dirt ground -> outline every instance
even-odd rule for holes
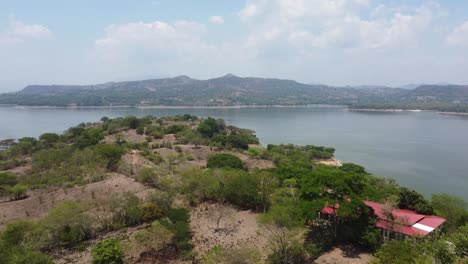
[[[129,238],[133,237],[135,233],[145,228],[148,225],[142,225],[140,226],[132,227],[112,232],[106,234],[90,240],[86,241],[86,247],[80,250],[76,249],[64,249],[59,251],[53,252],[53,256],[56,264],[92,264],[92,259],[91,252],[94,246],[100,241],[104,239],[111,238],[115,238],[121,241],[121,245],[125,246]],[[147,264],[154,263],[153,261],[145,262],[138,261],[132,258],[128,258],[124,263],[130,263]],[[190,264],[191,262],[184,261],[178,260],[170,260],[164,263],[173,264]]]
[[[342,166],[342,162],[339,160],[335,158],[331,158],[331,159],[324,160],[320,160],[316,161],[317,163],[326,165],[331,166],[340,167]]]
[[[144,135],[139,135],[134,128],[129,130],[118,133],[122,138],[124,140],[131,143],[141,143],[146,142],[146,136]],[[107,143],[112,143],[116,142],[117,138],[117,136],[116,134],[112,134],[105,137],[103,141]]]
[[[12,201],[0,203],[0,231],[7,223],[18,220],[29,220],[41,218],[46,215],[49,209],[59,204],[69,200],[81,201],[96,198],[107,197],[112,194],[119,194],[127,192],[135,193],[138,196],[145,196],[149,188],[122,174],[113,173],[109,173],[107,178],[103,181],[92,183],[82,186],[78,186],[66,189],[60,189],[52,191],[42,190],[32,191],[28,193],[29,197],[25,199],[16,201]]]
[[[369,263],[372,259],[372,255],[368,253],[360,251],[352,246],[344,246],[340,247],[337,247],[319,257],[315,262],[317,264],[365,264]]]
[[[193,160],[189,161],[192,165],[200,167],[206,167],[206,163],[209,156],[215,154],[226,153],[234,155],[240,158],[243,162],[247,169],[252,169],[256,168],[261,169],[274,168],[275,166],[273,162],[268,160],[256,159],[244,154],[235,152],[225,151],[218,151],[211,147],[207,146],[197,146],[188,144],[186,145],[178,145],[183,151],[186,155],[192,155]],[[156,150],[160,155],[164,157],[170,154],[174,155],[177,154],[174,150],[166,149],[163,148]]]
[[[261,230],[257,221],[258,214],[248,211],[243,211],[237,210],[231,206],[214,203],[202,203],[191,211],[190,223],[193,234],[192,241],[199,256],[203,256],[207,252],[215,246],[220,246],[224,248],[256,248],[262,253],[264,257],[268,254],[268,247],[267,238],[261,234]],[[216,224],[220,216],[219,226]]]

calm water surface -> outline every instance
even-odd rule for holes
[[[61,132],[70,127],[82,122],[98,121],[102,116],[115,117],[129,115],[143,116],[147,115],[164,116],[188,113],[200,116],[211,116],[225,119],[227,123],[255,130],[262,144],[279,143],[309,144],[331,146],[337,148],[336,157],[345,162],[352,162],[364,165],[371,173],[396,179],[401,185],[413,188],[428,196],[432,193],[448,193],[457,195],[468,201],[468,116],[456,116],[427,112],[352,112],[343,108],[325,107],[271,108],[215,109],[136,109],[132,108],[112,109],[38,109],[0,108],[0,139],[28,136],[36,137],[45,132]]]

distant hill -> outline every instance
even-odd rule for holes
[[[137,81],[115,82],[93,85],[80,86],[76,85],[34,85],[28,86],[18,92],[0,95],[0,104],[26,105],[33,106],[145,106],[155,105],[168,106],[222,106],[245,105],[290,105],[321,104],[366,105],[400,103],[424,103],[433,104],[438,103],[464,105],[468,105],[468,86],[446,85],[423,85],[411,90],[378,86],[339,87],[305,84],[294,81],[268,78],[240,77],[229,74],[222,77],[205,80],[198,80],[185,76]]]

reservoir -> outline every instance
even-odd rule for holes
[[[30,136],[36,137],[45,132],[61,133],[70,127],[83,122],[94,122],[105,116],[112,118],[129,115],[142,116],[148,115],[165,116],[189,113],[198,116],[210,116],[223,119],[229,124],[254,130],[263,145],[284,143],[322,145],[336,148],[336,157],[344,162],[352,162],[365,166],[368,171],[376,175],[395,179],[400,185],[412,188],[429,197],[431,193],[448,193],[468,200],[468,116],[439,114],[435,112],[363,112],[351,111],[343,107],[321,106],[308,106],[306,107],[295,107],[221,108],[181,108],[177,109],[159,108],[148,109],[130,108],[57,109],[0,107],[0,139]]]

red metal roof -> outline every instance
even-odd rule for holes
[[[379,219],[376,225],[377,227],[411,236],[420,237],[425,236],[444,223],[446,219],[436,216],[422,215],[410,210],[400,209],[395,209],[384,204],[368,201],[364,201],[365,204],[373,209],[375,214]],[[324,207],[320,212],[327,214],[336,214],[340,204],[336,204],[334,207],[328,206]]]

